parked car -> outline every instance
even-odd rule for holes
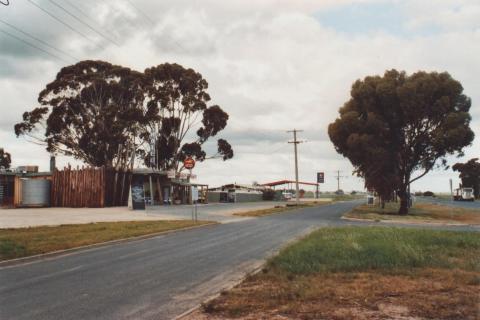
[[[282,195],[284,199],[289,200],[293,198],[293,194],[290,192],[282,192]]]

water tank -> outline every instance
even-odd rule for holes
[[[44,179],[21,179],[22,183],[22,200],[21,202],[22,206],[50,206],[50,180]]]

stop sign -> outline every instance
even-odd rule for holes
[[[183,163],[185,168],[188,169],[193,169],[195,165],[195,160],[193,158],[189,157],[185,159]]]

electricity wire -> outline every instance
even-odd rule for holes
[[[87,19],[95,24],[101,28],[102,28],[110,35],[115,38],[118,38],[111,30],[110,28],[106,28],[102,26],[97,22],[93,19],[91,18],[87,12],[85,12],[85,8],[81,8],[81,7],[74,3],[70,0],[63,0],[66,2],[73,8],[77,11],[83,16]]]
[[[51,3],[70,16],[93,31],[100,36],[106,40],[118,46],[119,46],[119,44],[113,40],[109,38],[102,33],[97,30],[92,26],[86,22],[79,18],[79,17],[72,13],[64,7],[53,0],[49,0],[50,4]]]
[[[93,42],[91,38],[90,38],[82,32],[76,29],[69,24],[60,19],[53,14],[47,10],[43,8],[36,3],[31,0],[26,0],[30,3],[58,22],[65,26],[74,32],[78,34],[87,40],[91,42]],[[104,49],[106,48],[103,45],[99,44],[98,45]]]
[[[0,29],[0,33],[1,32],[27,45],[43,52],[53,57],[63,61],[66,63],[70,63],[69,62],[62,58],[54,54],[35,45],[10,33],[6,31]]]
[[[30,38],[39,42],[45,46],[46,46],[59,52],[71,58],[76,61],[80,60],[67,52],[57,48],[31,34],[30,34],[11,24],[7,22],[0,19],[0,23],[2,23]]]

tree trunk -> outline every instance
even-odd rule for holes
[[[409,196],[407,192],[407,187],[406,185],[402,185],[398,191],[398,195],[400,199],[400,207],[398,213],[400,215],[407,215],[408,213],[408,207]]]

